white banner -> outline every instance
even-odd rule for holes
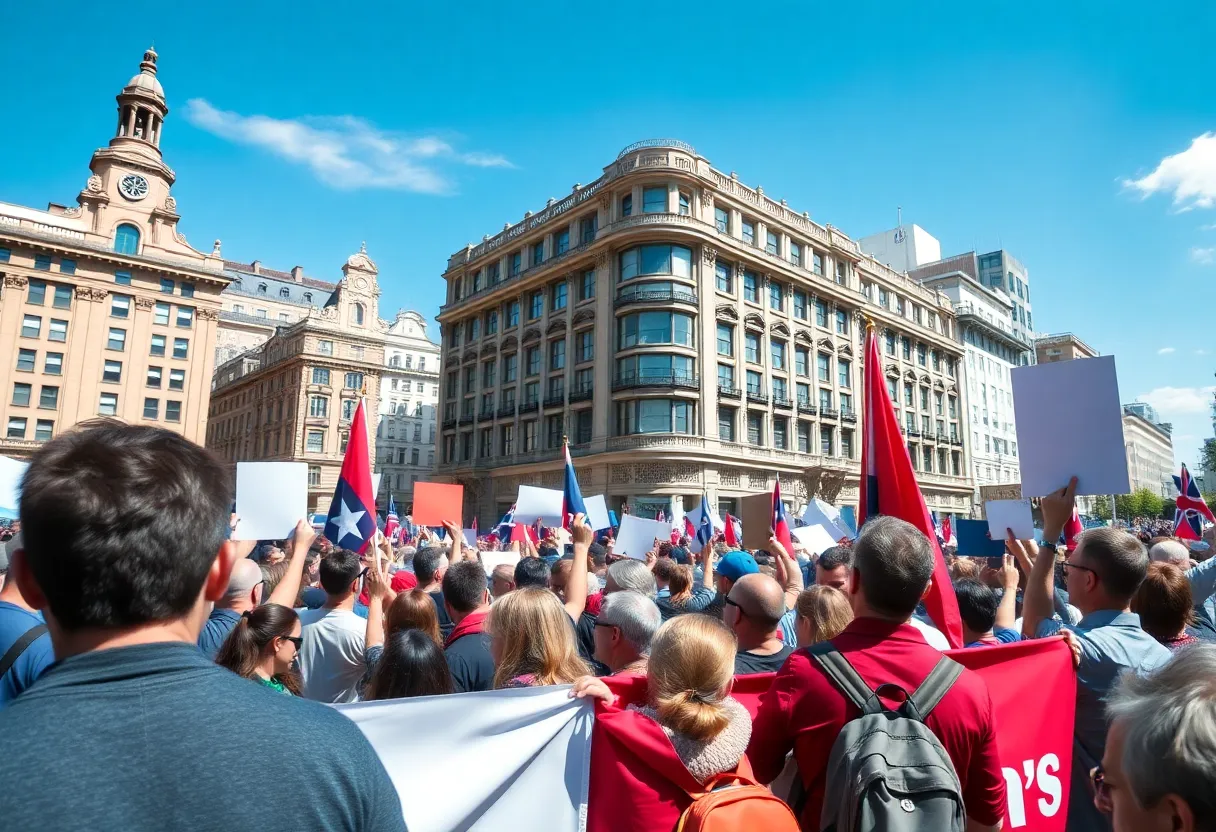
[[[589,780],[591,732],[594,720],[591,700],[570,699],[568,686],[501,690],[335,706],[359,726],[378,754],[397,789],[409,832],[447,832],[451,830],[500,830],[518,828],[577,832],[586,809]]]

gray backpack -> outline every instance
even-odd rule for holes
[[[811,655],[847,698],[863,713],[844,725],[833,745],[826,770],[825,794],[820,823],[820,832],[911,832],[916,829],[935,832],[964,832],[966,821],[960,781],[948,753],[924,721],[962,673],[962,666],[944,655],[921,685],[894,711],[887,709],[878,697],[878,691],[903,689],[897,685],[881,685],[877,691],[871,689],[842,654],[827,641],[810,649]]]

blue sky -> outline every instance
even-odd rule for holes
[[[701,4],[668,8],[546,3],[384,4],[124,4],[121,15],[94,3],[22,4],[6,11],[7,39],[0,72],[32,92],[11,98],[0,141],[0,200],[41,207],[48,201],[70,202],[84,184],[90,152],[108,140],[115,119],[113,98],[154,41],[171,110],[161,147],[179,179],[174,188],[185,234],[201,249],[220,237],[225,256],[330,278],[364,239],[381,270],[383,316],[404,305],[434,316],[444,294],[439,277],[451,252],[592,180],[622,147],[638,139],[670,135],[690,142],[716,166],[857,238],[894,226],[896,209],[940,239],[945,253],[1006,247],[1030,269],[1036,329],[1073,332],[1118,362],[1122,398],[1151,400],[1175,426],[1177,456],[1193,461],[1211,426],[1207,413],[1216,361],[1210,322],[1216,276],[1216,4],[1176,2],[1154,10],[1130,2],[1016,3]]]

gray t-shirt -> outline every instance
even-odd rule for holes
[[[195,644],[171,642],[94,651],[53,664],[32,687],[0,713],[4,752],[0,757],[0,825],[7,829],[120,829],[126,832],[230,832],[237,829],[405,831],[399,798],[380,760],[357,726],[333,708],[282,694],[207,661]]]

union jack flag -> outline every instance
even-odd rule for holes
[[[1204,501],[1196,483],[1190,476],[1185,464],[1183,463],[1180,476],[1172,477],[1180,494],[1176,499],[1175,536],[1182,539],[1201,540],[1202,528],[1201,517],[1216,524],[1216,518]]]

